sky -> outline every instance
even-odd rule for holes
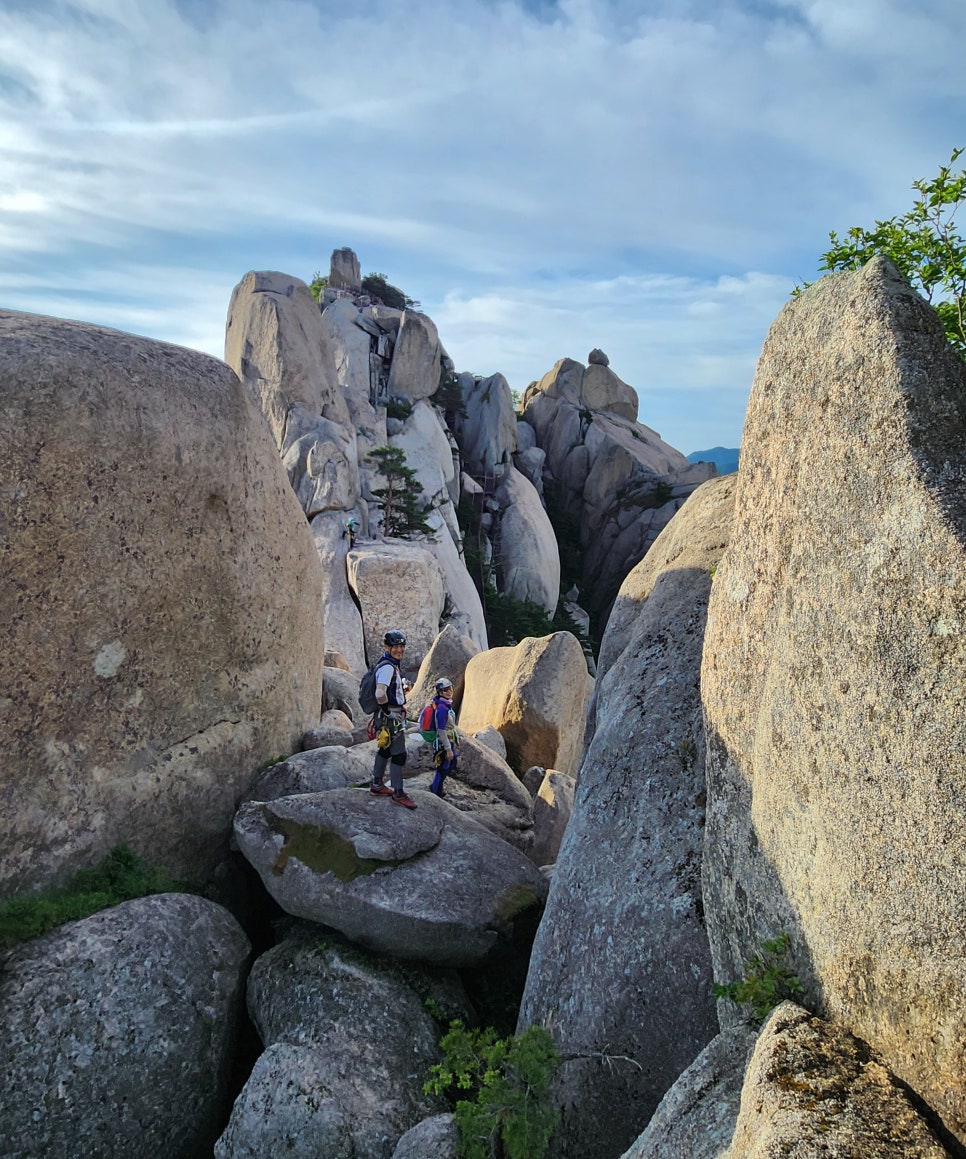
[[[966,139],[966,0],[364,0],[0,0],[0,307],[83,320],[221,355],[231,290],[249,270],[276,270],[308,280],[328,268],[332,249],[351,246],[365,272],[381,272],[430,314],[458,371],[502,375],[520,393],[565,356],[584,362],[596,347],[640,397],[639,419],[684,453],[739,443],[755,366],[769,328],[797,283],[815,279],[829,233],[902,213],[913,203],[912,180],[933,176]]]

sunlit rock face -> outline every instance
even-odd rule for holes
[[[709,741],[705,907],[717,978],[731,982],[763,941],[785,930],[792,940],[792,969],[805,984],[805,1004],[837,1021],[870,1044],[890,1069],[929,1103],[960,1138],[966,1138],[966,955],[961,934],[966,922],[966,871],[961,850],[966,817],[966,713],[966,369],[946,341],[935,314],[884,259],[875,259],[859,272],[828,276],[786,306],[767,337],[750,399],[737,486],[734,532],[712,586],[701,681]]]
[[[297,748],[300,735],[318,720],[324,645],[320,614],[322,573],[303,515],[287,481],[265,420],[229,366],[197,352],[79,323],[5,312],[0,313],[0,552],[2,556],[0,690],[3,815],[0,821],[0,891],[28,890],[89,864],[116,844],[127,843],[151,862],[204,879],[227,850],[233,808],[251,776],[268,759]]]

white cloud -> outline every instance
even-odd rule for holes
[[[209,340],[222,329],[227,306],[210,287],[231,287],[249,268],[279,268],[307,278],[345,243],[431,309],[439,303],[442,339],[476,368],[501,369],[513,380],[542,373],[556,357],[602,345],[621,374],[654,401],[681,402],[687,389],[744,393],[768,322],[793,280],[813,277],[829,232],[905,209],[913,178],[934,172],[958,142],[966,83],[961,61],[966,5],[956,0],[652,0],[537,0],[526,5],[512,0],[374,0],[355,8],[330,0],[152,0],[35,0],[0,10],[0,259],[4,305],[114,317]],[[132,269],[144,270],[144,282],[127,312],[117,294]]]

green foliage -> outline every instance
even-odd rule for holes
[[[408,399],[391,397],[386,402],[386,409],[387,417],[404,421],[411,416],[413,409],[413,405]]]
[[[950,343],[966,358],[966,243],[954,227],[955,213],[966,197],[966,169],[953,174],[952,167],[963,152],[962,148],[953,150],[949,164],[941,167],[933,180],[918,179],[912,183],[919,195],[909,212],[877,223],[871,231],[853,226],[841,239],[833,230],[829,235],[832,247],[822,255],[821,271],[858,270],[874,256],[885,255],[936,310]]]
[[[521,1035],[499,1038],[492,1026],[483,1030],[468,1030],[457,1019],[440,1041],[445,1061],[434,1066],[424,1089],[428,1093],[447,1095],[454,1103],[454,1113],[460,1136],[458,1154],[463,1159],[543,1159],[560,1114],[549,1100],[551,1084],[560,1059],[550,1033],[541,1027],[531,1027]]]
[[[406,465],[404,453],[399,447],[381,446],[372,450],[369,455],[386,481],[386,486],[373,489],[373,495],[382,500],[382,534],[387,537],[413,538],[417,536],[435,538],[435,532],[425,519],[431,510],[431,505],[420,502],[420,489],[415,471]]]
[[[789,935],[783,931],[774,938],[763,943],[759,952],[750,961],[745,963],[745,975],[740,981],[714,985],[715,998],[727,998],[740,1005],[750,1005],[755,1021],[763,1021],[771,1010],[783,1000],[797,997],[803,993],[803,988],[797,976],[791,973],[788,953],[790,945]]]
[[[462,392],[457,375],[451,370],[441,369],[439,388],[429,400],[448,415],[458,415],[465,418],[467,414]]]
[[[174,880],[166,870],[148,867],[127,846],[115,847],[100,863],[76,873],[66,885],[24,898],[14,898],[0,906],[0,947],[7,947],[38,936],[66,922],[85,918],[98,911],[126,900],[161,892],[185,890],[185,883]]]
[[[316,271],[315,275],[309,285],[310,290],[314,298],[319,301],[325,288],[329,285],[329,276],[323,276],[320,271]]]
[[[410,308],[418,310],[420,303],[408,297],[397,287],[389,283],[384,273],[369,273],[362,278],[361,287],[364,292],[379,299],[386,305],[393,308],[403,310]]]
[[[673,498],[673,489],[670,483],[665,480],[661,480],[654,486],[653,501],[654,507],[659,507],[663,506]]]

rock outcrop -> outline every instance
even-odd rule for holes
[[[336,928],[357,944],[385,954],[439,965],[462,966],[479,963],[503,937],[511,938],[515,920],[541,907],[547,890],[536,868],[524,855],[451,806],[428,793],[417,793],[418,810],[404,812],[387,800],[356,789],[336,790],[244,805],[236,816],[235,833],[240,850],[257,870],[267,890],[289,914]]]
[[[703,892],[717,979],[732,982],[763,941],[785,930],[792,940],[791,968],[805,985],[804,1003],[854,1032],[966,1141],[966,957],[961,932],[966,924],[966,880],[959,851],[966,822],[966,717],[962,710],[966,650],[966,368],[947,343],[935,314],[884,259],[875,259],[859,272],[827,276],[785,307],[767,338],[750,399],[737,486],[734,533],[713,583],[701,680],[708,735],[708,810]]]
[[[474,475],[482,477],[500,474],[518,449],[517,418],[509,385],[501,373],[484,379],[463,373],[458,378],[465,412],[454,417],[455,433],[459,442],[466,469]]]
[[[560,557],[553,527],[536,489],[530,481],[512,466],[508,466],[500,478],[495,495],[501,510],[498,533],[495,543],[501,591],[517,600],[534,603],[552,616],[557,606],[560,586]]]
[[[493,648],[474,656],[467,665],[460,723],[463,732],[472,733],[491,725],[505,738],[509,763],[520,777],[527,768],[537,764],[574,775],[579,764],[583,743],[587,682],[586,664],[578,641],[568,632],[558,632],[542,638],[527,638],[515,647]]]
[[[166,894],[129,901],[67,925],[6,953],[0,975],[0,1023],[4,1045],[4,1073],[0,1096],[0,1152],[8,1159],[46,1159],[53,1155],[140,1159],[146,1154],[187,1159],[209,1152],[226,1114],[233,1046],[241,1020],[243,983],[250,947],[242,929],[225,909],[197,896]]]
[[[594,698],[596,729],[581,767],[573,814],[563,840],[545,913],[535,941],[519,1025],[551,1025],[561,1051],[578,1057],[560,1069],[554,1091],[564,1113],[555,1143],[557,1156],[614,1156],[639,1136],[663,1094],[718,1030],[712,991],[711,957],[704,925],[700,879],[704,816],[704,742],[697,677],[712,573],[728,540],[735,484],[730,476],[699,488],[622,586],[615,610],[601,649],[602,664]]]
[[[439,1101],[422,1093],[424,1077],[438,1057],[438,1030],[423,1001],[431,996],[445,1009],[447,981],[424,976],[420,994],[412,985],[414,975],[362,951],[304,929],[261,956],[254,965],[247,989],[250,1015],[266,1047],[235,1104],[230,1121],[214,1150],[214,1159],[245,1159],[283,1153],[296,1159],[314,1159],[319,1155],[352,1156],[356,1159],[389,1159],[400,1136],[439,1109]]]
[[[767,1159],[778,1155],[801,1159],[822,1155],[860,1156],[867,1159],[947,1159],[949,1153],[917,1111],[909,1094],[863,1042],[841,1028],[822,1021],[789,1001],[774,1009],[758,1038],[745,1076],[738,1118],[731,1144],[721,1159]]]
[[[0,492],[2,496],[0,618],[5,627],[0,659],[4,810],[0,825],[0,890],[30,890],[88,864],[120,842],[178,873],[205,877],[227,850],[233,808],[256,768],[278,753],[294,751],[303,732],[318,720],[324,642],[320,621],[322,579],[318,558],[262,417],[231,370],[218,360],[180,348],[75,322],[4,312],[0,316]]]
[[[644,1131],[621,1159],[721,1159],[730,1145],[740,1109],[741,1096],[747,1064],[758,1036],[758,1028],[740,1024],[720,1032],[681,1075],[665,1095]]]
[[[683,455],[662,441],[657,433],[636,422],[637,394],[599,360],[586,367],[570,359],[562,359],[538,382],[531,383],[523,397],[523,417],[536,433],[537,446],[545,453],[544,490],[557,520],[566,519],[580,545],[568,544],[568,550],[582,552],[580,586],[587,594],[587,607],[595,619],[605,614],[623,578],[641,559],[689,492],[716,473],[712,464],[691,465]]]

